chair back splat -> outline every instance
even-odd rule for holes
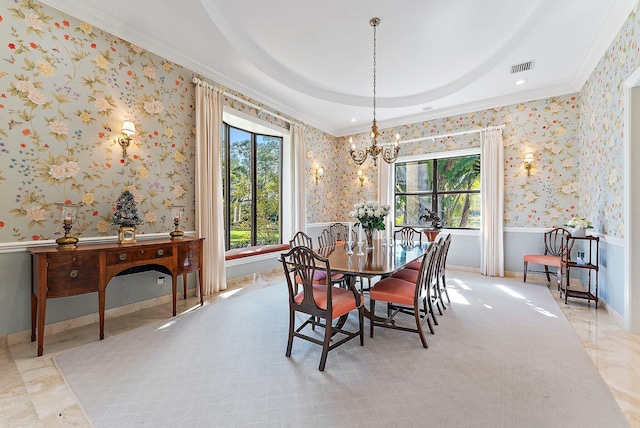
[[[416,229],[409,227],[404,227],[394,232],[394,237],[395,241],[400,243],[404,245],[413,245],[417,243],[422,243],[422,233]]]
[[[313,243],[312,238],[305,233],[299,230],[289,242],[291,248],[298,246],[304,246],[309,248],[313,248]]]
[[[322,346],[319,370],[323,371],[326,364],[328,352],[354,338],[359,336],[361,347],[364,343],[363,316],[364,312],[363,297],[352,284],[345,288],[333,286],[331,268],[328,260],[319,256],[306,246],[297,246],[280,256],[287,282],[289,298],[289,329],[286,356],[290,358],[292,351],[294,338],[300,338]],[[357,311],[359,328],[355,331],[345,330],[344,326],[350,312]],[[315,327],[325,328],[323,341],[311,335],[304,330],[308,326],[315,330]],[[298,326],[296,322],[296,313],[302,313],[308,315],[307,319]],[[301,284],[302,290],[297,292]],[[339,341],[338,335],[343,336]]]
[[[323,229],[323,230],[318,238],[318,242],[320,247],[327,247],[334,246],[337,244],[337,240],[334,234],[333,234],[328,230],[330,229]]]
[[[328,227],[329,232],[335,237],[336,241],[343,241],[345,242],[349,240],[348,238],[349,226],[342,223],[333,223]]]

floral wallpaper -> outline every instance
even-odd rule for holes
[[[423,122],[381,130],[383,141],[391,141],[396,132],[401,135],[401,140],[410,140],[476,129],[494,125],[506,125],[503,131],[505,167],[505,227],[545,227],[560,226],[577,214],[578,204],[581,195],[579,179],[580,167],[578,153],[579,95],[573,94]],[[355,165],[348,155],[348,137],[336,139],[330,147],[325,146],[321,135],[311,138],[312,143],[307,145],[308,158],[319,166],[336,165],[336,172],[329,181],[325,180],[317,187],[324,187],[324,192],[312,191],[307,194],[309,222],[348,221],[348,213],[358,201],[377,198],[377,171],[370,159],[360,166]],[[401,145],[400,156],[480,147],[479,133],[467,135],[433,139]],[[527,176],[523,163],[525,152],[533,152],[535,159],[531,176]],[[353,136],[354,142],[362,146],[369,144],[368,133]],[[362,169],[366,178],[362,188],[357,177],[357,169]]]
[[[580,139],[580,153],[583,168],[589,174],[580,174],[580,188],[589,190],[582,192],[580,203],[581,213],[593,221],[595,229],[602,233],[620,238],[624,237],[625,231],[623,220],[624,189],[623,185],[624,163],[624,82],[640,65],[640,18],[637,5],[581,90],[581,114],[582,118],[579,131]]]
[[[34,1],[0,0],[0,58],[0,185],[5,201],[0,208],[0,242],[54,239],[62,230],[55,202],[82,203],[71,233],[81,236],[116,235],[110,223],[114,202],[123,190],[128,189],[134,194],[139,214],[145,219],[139,230],[143,233],[170,231],[172,226],[168,204],[186,205],[185,230],[193,230],[194,206],[194,92],[189,71],[122,40]],[[122,148],[113,141],[122,135],[120,129],[124,119],[133,120],[137,131],[126,158],[122,159]]]
[[[0,243],[57,238],[62,230],[55,202],[82,203],[72,233],[81,237],[117,234],[110,224],[114,202],[124,189],[132,191],[145,222],[140,228],[141,233],[167,232],[172,229],[168,204],[186,205],[185,231],[194,229],[194,93],[189,70],[33,0],[0,0],[0,140],[0,189],[7,202],[0,207]],[[505,227],[559,227],[575,214],[592,218],[597,232],[623,237],[622,190],[623,131],[622,82],[638,67],[638,11],[632,14],[580,93],[561,96],[410,124],[382,130],[384,140],[399,132],[403,140],[420,138],[502,124],[505,147]],[[369,160],[359,168],[348,157],[348,137],[337,138],[307,125],[306,132],[307,186],[307,223],[346,221],[354,203],[377,197],[377,172]],[[432,139],[401,145],[401,155],[479,147],[479,134]],[[113,141],[121,136],[120,128],[124,119],[134,121],[137,132],[124,160],[121,147]],[[256,117],[260,112],[228,97],[225,104]],[[530,150],[535,158],[531,177],[523,168],[523,157]],[[260,117],[287,130],[287,122],[263,112]],[[353,136],[356,144],[368,144],[368,132]],[[326,174],[316,185],[314,171],[321,166]],[[361,187],[357,172],[361,168],[365,176]]]

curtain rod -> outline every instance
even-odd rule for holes
[[[281,120],[291,125],[293,121],[289,119],[267,110],[263,107],[250,102],[228,92],[223,90],[223,95],[229,98],[233,99],[250,107],[254,108],[258,111],[257,116],[259,117],[261,113],[265,112],[271,116]],[[215,86],[194,76],[192,79],[192,83],[199,85],[208,85],[212,87]]]
[[[409,140],[403,140],[399,141],[399,144],[403,144],[428,140],[434,140],[440,138],[444,138],[454,136],[464,135],[483,132],[492,130],[503,129],[506,127],[503,123],[502,125],[492,126],[472,130],[455,132],[454,133],[442,134],[433,136],[425,137],[418,138]]]

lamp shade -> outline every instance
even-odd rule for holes
[[[123,120],[122,128],[121,132],[126,135],[135,135],[136,133],[135,125],[132,121],[126,120],[124,122]]]
[[[531,152],[527,152],[525,155],[524,160],[526,162],[533,162],[534,158],[533,154]]]

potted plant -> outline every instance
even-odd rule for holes
[[[436,211],[427,208],[425,213],[419,217],[419,220],[427,224],[423,231],[427,237],[428,242],[433,242],[439,233],[439,231],[442,227],[442,221],[438,215]]]
[[[593,227],[592,222],[584,217],[579,217],[575,216],[564,225],[564,226],[570,229],[571,235],[575,237],[582,237],[586,236],[586,229],[589,229]]]
[[[124,190],[118,198],[115,204],[112,225],[118,226],[118,243],[132,243],[136,242],[135,238],[136,234],[136,226],[142,224],[143,220],[138,216],[135,199],[133,194],[127,190]]]

